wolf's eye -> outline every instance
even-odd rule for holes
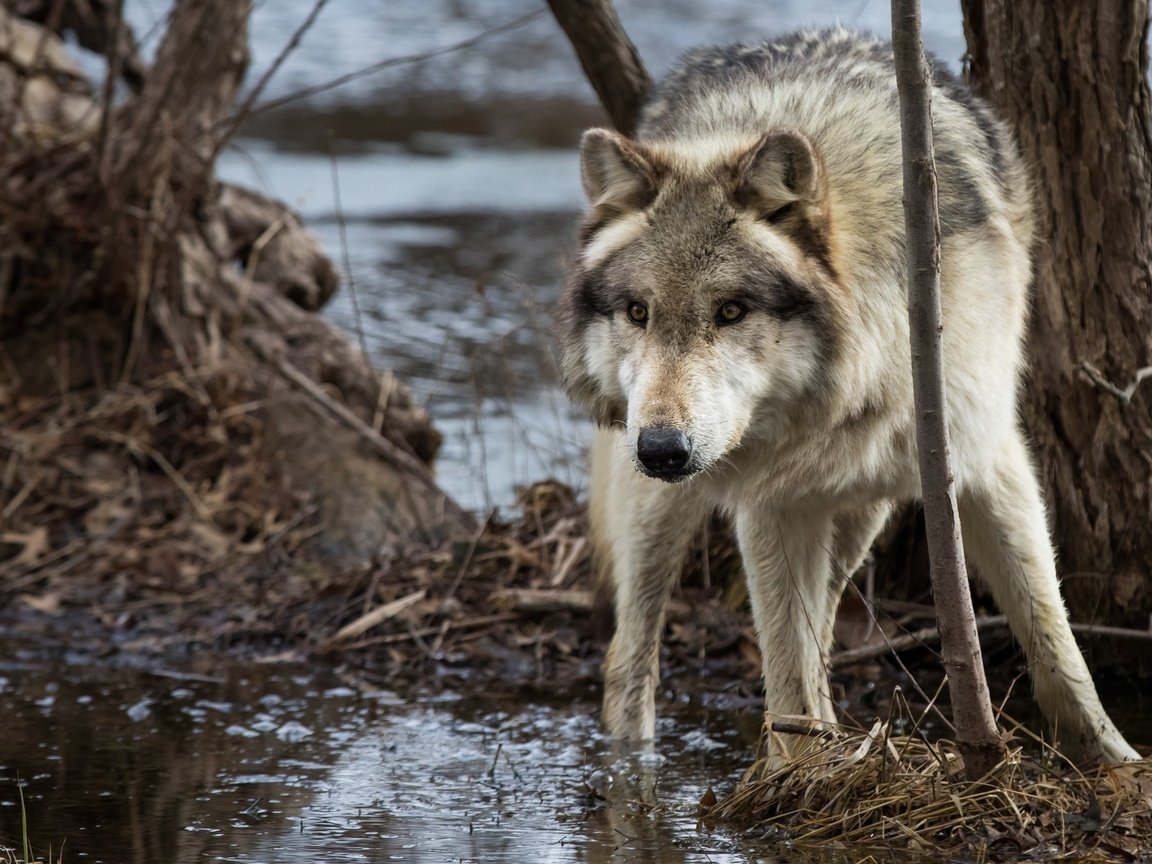
[[[762,221],[769,223],[774,223],[782,220],[788,217],[792,213],[795,208],[795,202],[790,202],[767,214],[761,217]]]
[[[729,301],[720,305],[716,314],[716,324],[719,326],[733,325],[741,321],[747,313],[747,307],[740,303],[735,301]]]
[[[638,326],[644,326],[648,318],[648,310],[646,304],[639,302],[633,302],[628,305],[626,313],[629,321]]]

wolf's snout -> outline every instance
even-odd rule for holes
[[[651,475],[663,479],[675,479],[686,475],[692,453],[691,441],[681,430],[671,427],[650,427],[640,430],[637,442],[637,457],[644,470]]]

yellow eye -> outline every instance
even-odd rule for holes
[[[648,310],[646,305],[640,302],[631,302],[627,308],[627,318],[634,324],[638,326],[644,326],[648,318]]]
[[[747,307],[741,303],[734,301],[729,301],[722,304],[719,308],[716,315],[716,323],[720,326],[725,326],[735,324],[742,320],[747,313]]]

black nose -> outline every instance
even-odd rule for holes
[[[671,427],[649,427],[642,429],[639,433],[637,444],[637,457],[644,468],[652,475],[663,478],[669,478],[683,475],[691,457],[691,442],[682,431]]]

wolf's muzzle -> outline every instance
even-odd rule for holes
[[[671,427],[649,427],[641,430],[638,435],[636,451],[637,458],[643,470],[651,476],[661,479],[670,480],[679,479],[693,472],[690,467],[692,452],[691,441],[681,430]]]

